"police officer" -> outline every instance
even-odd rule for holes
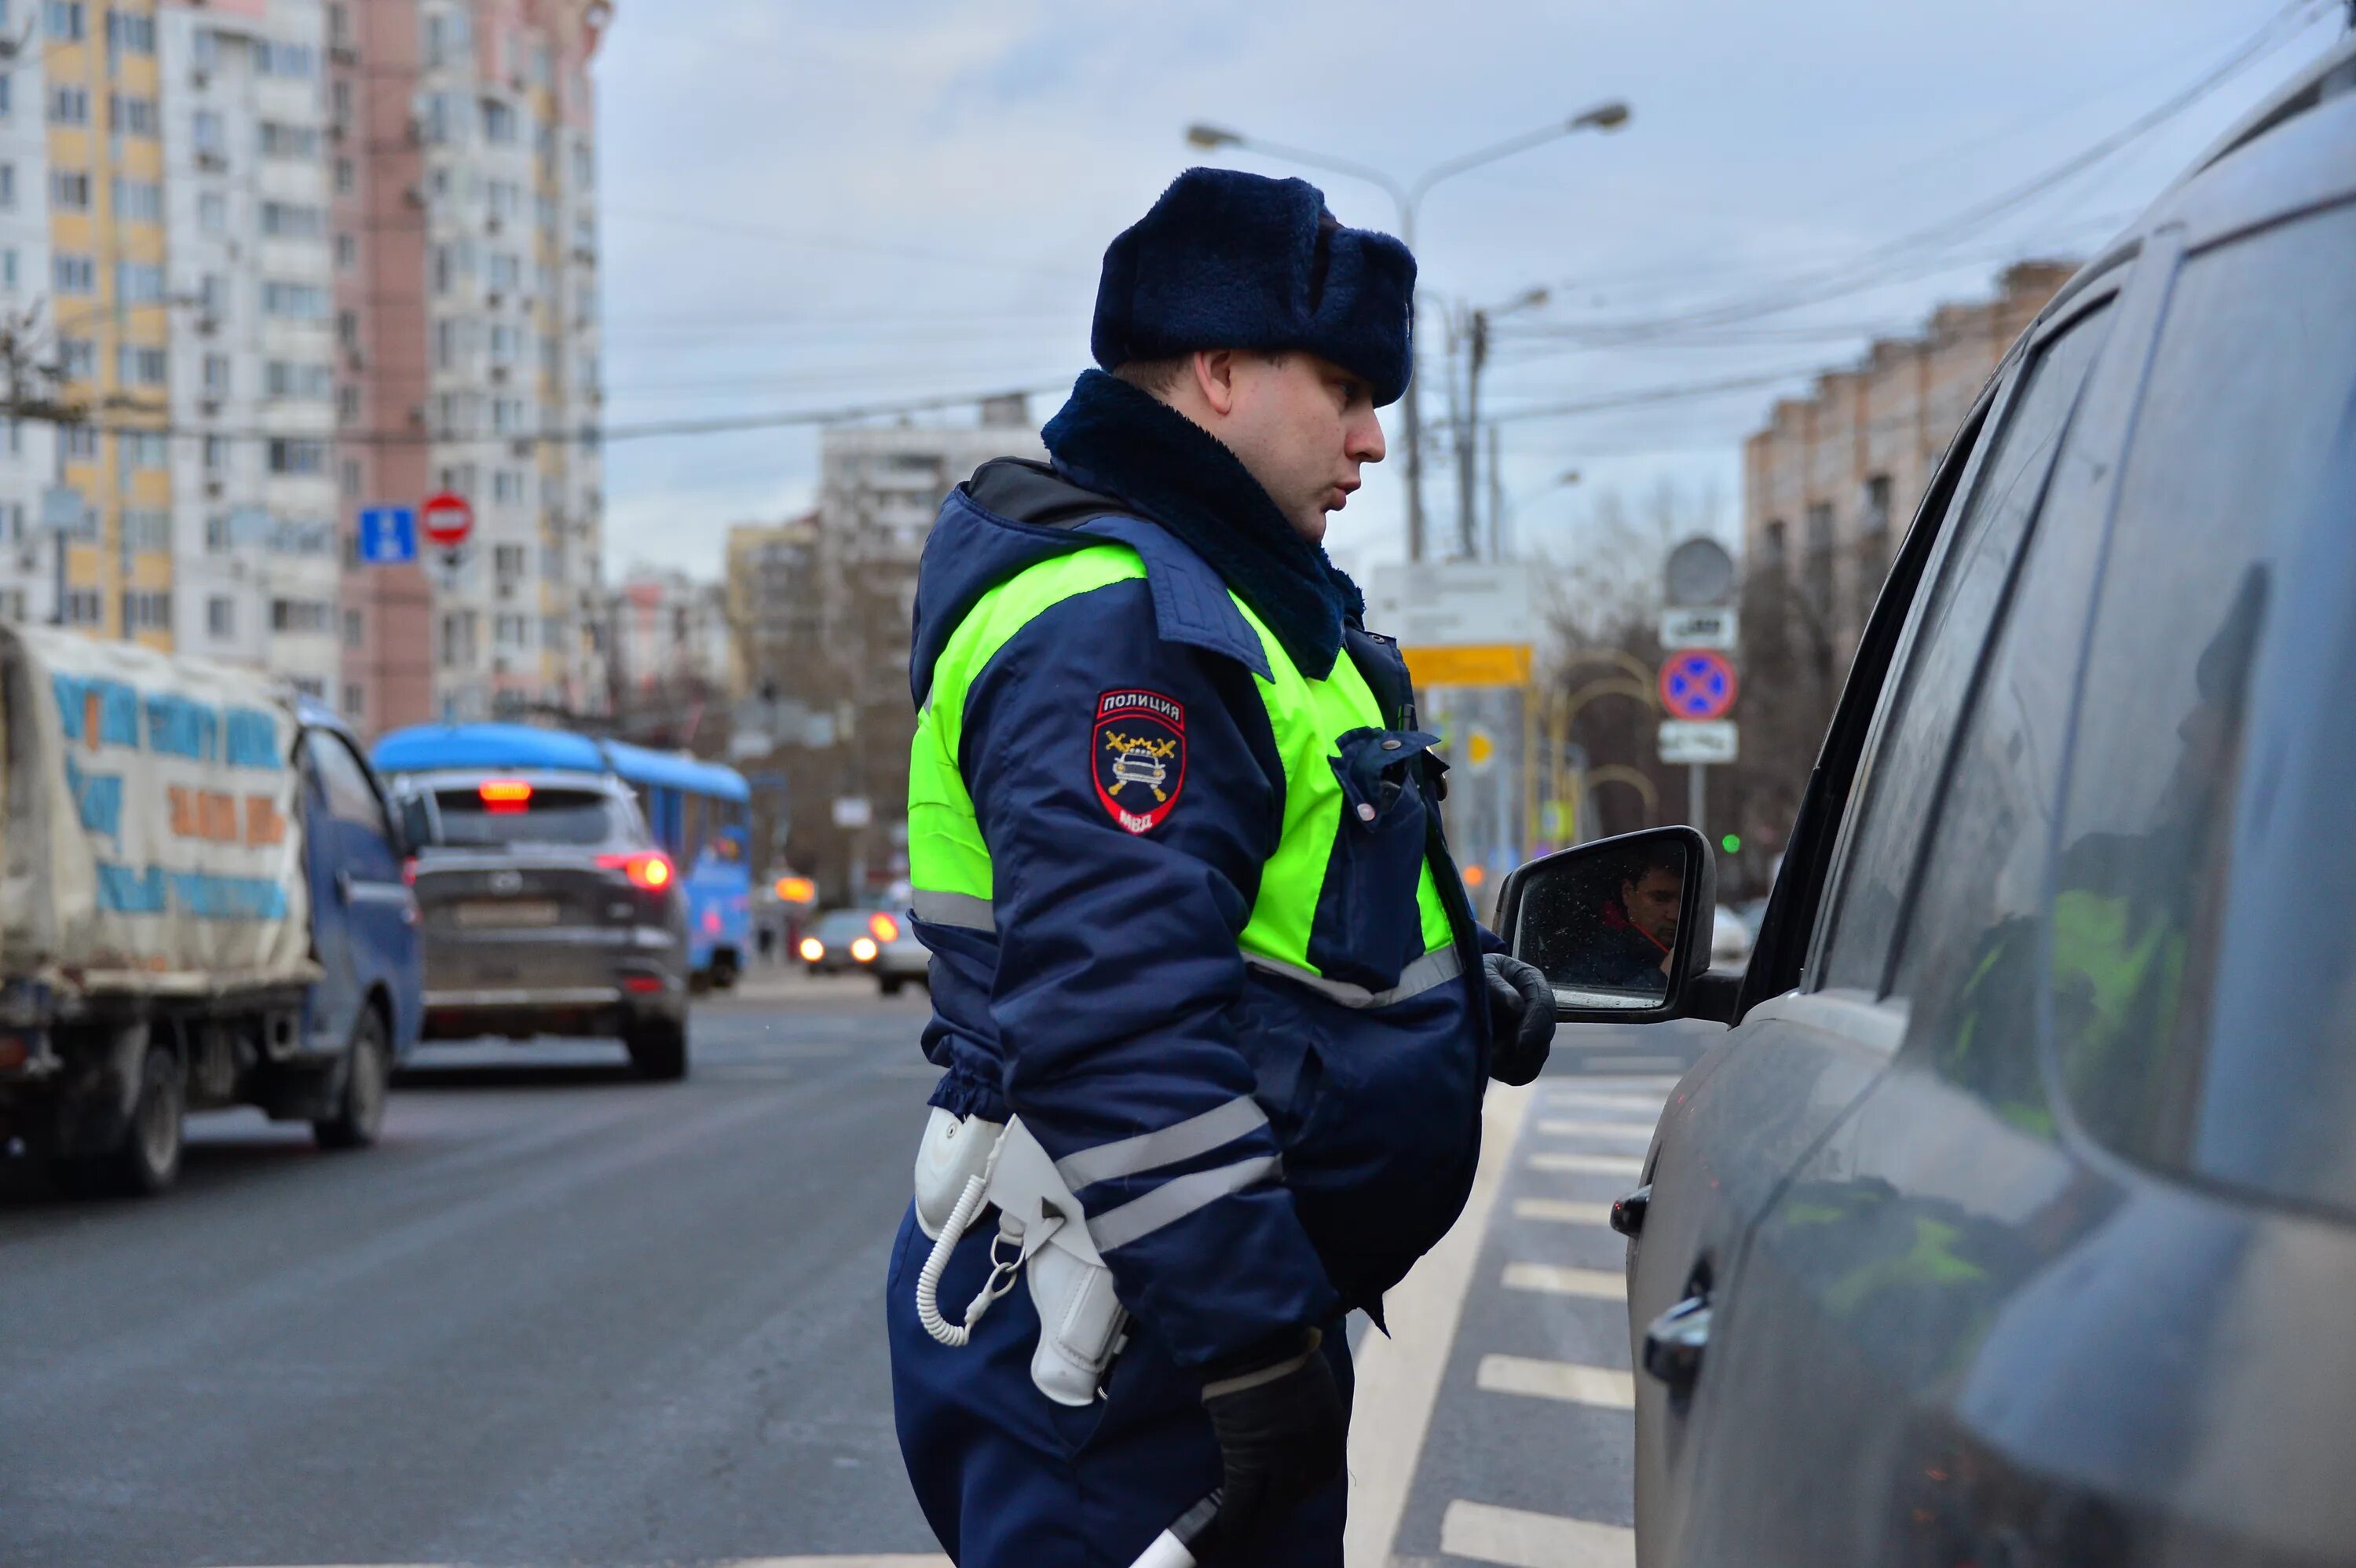
[[[1440,832],[1441,771],[1395,644],[1363,628],[1361,594],[1322,550],[1325,525],[1386,450],[1376,410],[1400,396],[1408,373],[1414,260],[1395,238],[1339,225],[1307,182],[1191,169],[1107,250],[1091,337],[1097,362],[1043,433],[1053,463],[992,462],[948,496],[923,555],[910,677],[918,710],[908,814],[915,926],[933,952],[926,1056],[945,1070],[888,1285],[896,1428],[921,1507],[963,1568],[1123,1564],[1216,1488],[1222,1501],[1195,1551],[1209,1563],[1340,1564],[1350,1368],[1342,1317],[1368,1311],[1457,1219],[1476,1166],[1483,1081],[1528,1082],[1544,1064],[1554,1025],[1551,990],[1477,926]],[[1054,1166],[1047,1198],[987,1189],[1003,1221],[964,1230],[1012,1121]],[[1120,1314],[1092,1317],[1097,1294],[1013,1288],[1039,1237],[1059,1225]],[[975,1155],[966,1203],[926,1199],[928,1168],[958,1170]],[[1039,1371],[1061,1352],[1080,1387]]]

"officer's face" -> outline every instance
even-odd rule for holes
[[[1205,360],[1225,360],[1224,366],[1203,366],[1220,384],[1208,389],[1215,420],[1209,428],[1237,455],[1300,533],[1312,542],[1323,540],[1328,513],[1340,510],[1360,485],[1362,465],[1382,461],[1387,448],[1367,382],[1313,355],[1295,351],[1275,359],[1241,352],[1204,356]]]
[[[1640,880],[1622,883],[1622,905],[1630,921],[1664,946],[1674,946],[1680,913],[1683,879],[1671,870],[1657,869],[1647,871]]]

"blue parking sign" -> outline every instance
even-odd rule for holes
[[[373,564],[403,564],[414,562],[418,554],[415,508],[400,505],[363,508],[359,515],[359,556],[363,562]]]

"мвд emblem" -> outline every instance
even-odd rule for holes
[[[1092,736],[1092,773],[1098,798],[1114,821],[1131,834],[1143,834],[1161,823],[1174,805],[1183,781],[1185,754],[1183,706],[1154,691],[1126,689],[1101,693]]]

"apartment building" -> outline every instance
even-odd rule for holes
[[[597,586],[603,541],[594,119],[589,68],[612,10],[605,0],[0,0],[0,36],[24,40],[0,60],[0,325],[17,368],[25,417],[0,426],[0,615],[49,621],[269,668],[376,730],[433,717],[599,710],[607,692]],[[358,560],[356,514],[367,505],[414,505],[438,488],[465,494],[477,509],[477,539],[460,559],[399,568]]]
[[[1991,300],[1941,305],[1919,336],[1876,341],[1859,365],[1821,375],[1812,397],[1777,401],[1766,427],[1749,436],[1744,448],[1744,538],[1747,571],[1788,589],[1791,611],[1804,618],[1828,665],[1844,668],[1889,567],[1896,532],[1906,526],[1927,486],[1938,457],[2007,349],[2077,268],[2067,261],[2025,261],[2005,270]]]

